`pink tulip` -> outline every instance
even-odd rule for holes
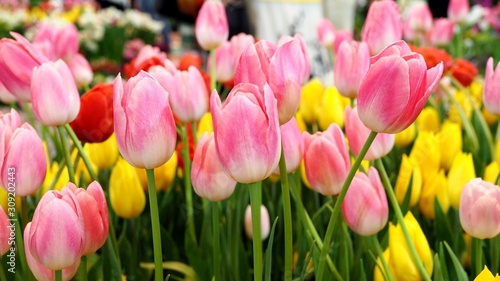
[[[470,8],[469,1],[467,0],[451,0],[449,1],[448,10],[448,17],[451,21],[455,23],[459,23],[464,22],[469,12]]]
[[[78,52],[79,48],[79,42],[78,31],[75,25],[65,20],[54,20],[50,21],[46,20],[41,22],[37,26],[33,43],[35,44],[40,43],[44,43],[50,46],[49,53],[46,54],[48,58],[54,61],[58,59],[64,60],[67,62],[71,61]]]
[[[208,111],[208,96],[207,89],[200,71],[195,66],[189,66],[188,71],[175,71],[173,75],[168,75],[168,72],[163,72],[163,74],[157,75],[153,71],[152,76],[156,79],[169,95],[169,99],[172,110],[175,116],[182,122],[187,122],[198,121]]]
[[[359,172],[355,175],[342,203],[342,212],[347,223],[352,230],[361,235],[368,236],[375,234],[386,226],[388,219],[388,204],[385,191],[376,168],[370,167],[367,177],[366,173]]]
[[[114,85],[114,98],[113,102],[114,118],[114,126],[118,147],[121,154],[130,164],[138,168],[152,169],[160,166],[168,161],[174,152],[177,138],[175,123],[169,103],[169,95],[157,81],[148,73],[141,71],[139,74],[129,79],[124,86],[120,74],[115,78]]]
[[[376,55],[386,47],[394,42],[402,39],[402,33],[403,29],[402,25],[400,12],[397,3],[391,0],[374,1],[370,6],[362,32],[362,41],[366,42],[370,49],[371,55]]]
[[[195,150],[194,157],[192,162],[191,177],[194,191],[198,195],[211,201],[216,202],[226,199],[233,193],[236,185],[235,181],[227,175],[222,166],[216,151],[215,140],[212,132],[209,136],[206,132],[199,140]]]
[[[355,155],[359,154],[370,133],[370,129],[367,128],[359,118],[357,108],[351,108],[349,105],[345,110],[345,131],[352,151]],[[388,154],[393,148],[395,140],[395,134],[378,134],[366,154],[364,158],[365,159],[370,161],[378,159]]]
[[[461,224],[466,233],[476,238],[483,239],[496,237],[500,232],[500,187],[485,181],[480,178],[476,178],[467,183],[463,189],[460,197],[459,214]]]
[[[316,28],[317,37],[320,44],[321,45],[326,48],[333,48],[333,45],[335,41],[335,32],[336,32],[335,28],[329,19],[325,18],[323,18],[318,24]]]
[[[229,33],[229,27],[224,5],[220,0],[206,0],[203,4],[198,13],[195,24],[195,36],[200,46],[205,50],[215,49],[228,39]]]
[[[402,131],[413,123],[425,105],[429,96],[441,77],[443,70],[443,63],[441,62],[433,68],[427,69],[425,61],[420,54],[412,52],[407,44],[403,41],[399,41],[390,45],[379,54],[371,58],[371,65],[361,83],[358,94],[358,113],[361,120],[370,130],[382,133],[394,134]]]
[[[284,154],[286,166],[286,172],[290,173],[294,171],[299,168],[301,162],[303,157],[304,147],[304,141],[299,127],[296,119],[293,116],[292,119],[286,123],[280,126],[281,137],[282,143],[282,147]],[[274,175],[280,175],[279,165],[273,172]]]
[[[4,103],[5,104],[10,104],[16,102],[17,100],[16,96],[15,96],[5,87],[1,81],[0,82],[0,101]]]
[[[278,111],[280,125],[287,122],[296,114],[300,100],[301,87],[302,83],[305,78],[305,73],[309,69],[307,56],[304,52],[303,41],[297,38],[289,40],[278,47],[268,41],[262,40],[253,45],[249,46],[244,52],[241,57],[237,67],[234,79],[235,85],[239,83],[246,82],[257,85],[262,90],[265,84],[268,83],[278,102]]]
[[[485,75],[484,80],[485,78],[483,94],[484,105],[489,112],[500,116],[500,64],[498,64],[494,70],[494,62],[492,57],[490,57],[487,62],[486,66]]]
[[[24,246],[28,247],[34,259],[45,267],[51,270],[60,270],[72,266],[81,258],[84,248],[84,228],[81,207],[72,192],[64,194],[53,190],[47,192],[40,201],[35,210],[29,231],[25,236],[27,236],[27,242]]]
[[[255,43],[255,40],[253,36],[248,34],[240,33],[240,34],[233,36],[230,41],[225,42],[215,50],[216,64],[216,80],[219,82],[224,83],[229,81],[234,78],[236,67],[240,57],[246,47]],[[208,65],[210,65],[210,61],[208,61]]]
[[[270,230],[270,222],[269,213],[267,209],[264,205],[261,205],[261,211],[260,209],[261,219],[261,239],[264,240],[269,236]],[[252,220],[251,207],[252,206],[248,205],[245,211],[244,222],[244,226],[245,232],[248,238],[252,240],[253,240],[253,233]]]
[[[242,183],[253,183],[267,178],[277,165],[280,157],[281,138],[276,107],[277,102],[267,84],[263,89],[263,95],[257,86],[249,83],[239,83],[232,89],[223,105],[216,91],[212,92],[210,107],[212,113],[216,150],[222,165],[227,173],[235,180]]]
[[[3,208],[0,207],[0,256],[2,256],[8,252],[11,248],[11,245],[9,245],[13,243],[8,241],[16,241],[14,240],[8,240],[11,236],[13,230],[15,230],[15,222],[11,227],[11,222],[8,217]]]
[[[301,73],[301,85],[303,85],[309,81],[310,75],[310,61],[308,53],[308,49],[304,38],[300,34],[296,33],[293,37],[285,35],[280,38],[277,45],[279,48],[289,41],[298,41],[300,45],[301,51],[297,59],[296,68],[299,64],[302,70]]]
[[[74,120],[78,114],[80,107],[80,96],[73,77],[70,70],[65,62],[60,59],[55,62],[46,62],[33,70],[31,86],[33,111],[38,120],[43,124],[49,126],[61,126]]]
[[[14,95],[21,102],[31,101],[31,92],[30,88],[32,72],[35,67],[40,65],[49,60],[33,46],[28,40],[21,35],[13,32],[11,34],[15,40],[4,38],[0,40],[0,81],[10,93]]]
[[[432,28],[433,24],[433,18],[427,2],[423,1],[415,1],[409,5],[407,14],[404,20],[404,36],[409,40],[421,39],[419,36],[425,35]]]
[[[351,31],[349,30],[338,30],[336,33],[336,35],[334,45],[334,49],[335,53],[338,53],[339,48],[343,41],[351,41],[353,40],[353,36]]]
[[[92,68],[86,58],[82,54],[78,53],[73,56],[73,58],[68,62],[68,66],[75,80],[77,87],[81,88],[91,83],[93,79],[93,72]]]
[[[452,21],[446,18],[435,19],[432,29],[427,33],[427,39],[430,44],[434,46],[445,46],[449,44],[453,38],[455,25]]]
[[[367,44],[364,42],[349,41],[345,40],[341,45],[338,50],[334,65],[334,75],[335,85],[341,95],[353,99],[357,97],[359,86],[370,65],[370,53]]]
[[[35,277],[39,281],[51,281],[55,280],[55,271],[49,269],[43,265],[34,258],[29,246],[29,235],[31,228],[32,223],[30,221],[26,226],[24,231],[24,235],[25,253],[28,266],[31,271]],[[62,271],[62,280],[67,281],[71,280],[75,275],[77,271],[80,264],[80,259],[76,259],[74,263],[68,267],[64,268]]]
[[[332,123],[325,132],[317,132],[312,135],[307,132],[303,132],[304,142],[304,162],[306,177],[313,189],[322,194],[328,196],[335,195],[339,193],[349,172],[351,165],[347,146],[344,140],[344,135],[337,124]]]
[[[0,134],[3,138],[4,139],[4,143],[3,147],[0,143],[0,150],[7,145],[15,129],[21,127],[21,120],[19,115],[17,111],[13,108],[11,108],[10,113],[5,114],[1,112],[0,113]],[[3,155],[0,154],[0,159],[3,159]]]
[[[102,187],[96,180],[90,184],[86,190],[82,188],[78,188],[72,183],[68,183],[68,185],[62,189],[61,193],[65,195],[70,192],[73,193],[81,208],[84,228],[83,239],[84,243],[82,255],[86,256],[94,253],[103,246],[108,236],[109,219],[108,218],[108,210],[106,201]]]

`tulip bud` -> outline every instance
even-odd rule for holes
[[[270,221],[269,214],[267,208],[263,205],[261,205],[260,216],[261,214],[261,239],[264,240],[269,236],[270,230]],[[251,207],[252,206],[248,205],[245,211],[244,224],[245,234],[246,232],[247,237],[253,240],[252,216],[251,210]]]
[[[197,135],[200,136],[204,134],[202,133],[211,133],[214,131],[213,128],[212,116],[210,112],[206,112],[202,117],[198,123],[197,128]]]
[[[61,126],[74,120],[77,116],[80,109],[80,96],[76,86],[75,81],[66,63],[61,60],[54,62],[47,62],[42,64],[38,67],[34,67],[31,83],[31,96],[33,107],[33,111],[38,120],[43,124],[49,126]]]
[[[445,121],[442,126],[440,131],[437,136],[440,149],[441,159],[441,165],[445,170],[449,170],[451,166],[452,162],[454,158],[462,149],[462,131],[459,124],[449,121]]]
[[[427,36],[429,43],[433,46],[445,46],[449,44],[453,38],[454,32],[455,24],[447,18],[441,18],[435,20],[433,26],[429,32],[428,32]]]
[[[381,53],[371,58],[371,65],[360,85],[357,105],[360,118],[366,126],[373,131],[385,133],[397,133],[404,130],[414,122],[422,110],[431,92],[441,77],[443,70],[443,63],[428,69],[422,55],[412,52],[404,41],[399,41],[384,49]],[[396,3],[385,0],[371,4],[384,3]]]
[[[139,216],[145,208],[146,198],[138,176],[134,168],[122,158],[119,158],[114,167],[110,177],[109,183],[110,201],[113,211],[120,217],[130,219]]]
[[[422,187],[423,181],[422,177],[421,170],[418,164],[414,159],[409,157],[405,153],[403,155],[399,172],[394,189],[399,204],[402,205],[406,196],[407,192],[409,192],[410,184],[411,182],[411,193],[408,206],[411,208],[417,204],[420,198]]]
[[[107,140],[99,143],[89,143],[85,144],[85,147],[88,151],[88,155],[92,163],[96,165],[100,169],[107,169],[112,167],[116,162],[119,156],[119,152],[114,132]]]
[[[48,52],[47,56],[52,60],[61,59],[67,61],[71,61],[78,52],[79,46],[78,31],[75,25],[65,20],[59,19],[61,20],[45,20],[40,22],[37,26],[33,42],[35,44],[46,43],[48,46]]]
[[[472,154],[468,153],[459,152],[455,157],[448,173],[448,189],[450,200],[451,206],[458,210],[462,190],[467,183],[476,177]]]
[[[83,55],[78,53],[68,62],[68,66],[75,80],[77,87],[81,88],[88,85],[92,82],[94,74],[91,65]]]
[[[439,171],[441,158],[438,139],[436,135],[430,132],[424,132],[420,132],[416,139],[409,156],[410,158],[414,159],[419,166],[421,170],[424,182],[434,174]]]
[[[496,184],[496,181],[500,173],[500,164],[499,166],[498,162],[495,161],[493,162],[492,162],[488,165],[485,168],[483,179],[488,182],[495,184]]]
[[[371,55],[376,55],[390,44],[402,39],[402,33],[403,31],[401,17],[398,5],[393,1],[385,0],[383,1],[376,1],[370,4],[368,12],[362,32],[362,41],[366,42],[370,49]]]
[[[500,279],[500,277],[497,272],[496,276],[493,276],[493,275],[486,265],[485,264],[483,271],[473,280],[476,281],[495,281],[499,279]]]
[[[438,133],[440,126],[439,112],[433,107],[429,106],[423,109],[417,118],[416,121],[418,129],[419,132],[426,131],[434,133]]]
[[[344,96],[352,99],[357,97],[359,87],[370,65],[370,54],[368,46],[365,42],[347,41],[346,39],[340,46],[338,50],[334,65],[334,75],[335,85],[341,94]]]
[[[322,19],[321,19],[316,28],[317,37],[320,44],[321,45],[326,48],[333,48],[333,45],[335,41],[335,28],[329,19],[325,18],[324,18]]]
[[[483,181],[481,178],[475,178],[464,185],[460,198],[459,213],[461,224],[466,233],[476,238],[483,239],[496,237],[500,232],[500,187],[491,183]]]
[[[500,62],[493,70],[494,64],[493,57],[490,57],[487,62],[486,66],[485,75],[483,99],[484,99],[484,105],[489,112],[500,116],[500,95],[499,97],[500,89]]]
[[[160,166],[166,162],[172,155],[175,148],[177,136],[175,124],[172,112],[168,101],[169,95],[157,81],[146,72],[141,71],[137,76],[130,78],[124,86],[120,75],[117,76],[114,83],[114,105],[113,109],[114,113],[114,127],[119,150],[124,158],[135,167],[140,168],[152,169]]]
[[[74,194],[70,193],[63,194],[57,191],[49,191],[42,197],[35,210],[29,231],[24,234],[28,237],[26,245],[36,261],[40,263],[45,267],[52,270],[61,270],[71,266],[81,258],[84,248],[84,228],[82,216],[82,210]]]
[[[321,107],[322,96],[324,92],[323,86],[321,82],[318,78],[313,78],[306,84],[302,88],[301,94],[301,98],[298,111],[301,115],[303,119],[306,123],[311,124],[316,123],[320,115]]]
[[[303,132],[304,142],[304,162],[307,179],[314,190],[324,195],[328,196],[335,195],[339,193],[351,167],[349,155],[347,146],[344,140],[344,135],[338,125],[332,124],[325,132],[317,132],[312,135],[307,132]]]
[[[430,219],[435,219],[435,202],[436,198],[444,214],[446,214],[450,206],[450,201],[448,193],[447,184],[447,179],[442,169],[439,172],[425,182],[422,189],[421,196],[419,202],[419,208],[424,216]]]
[[[418,35],[419,36],[423,35],[431,29],[433,24],[433,19],[431,11],[426,1],[414,1],[408,6],[407,11],[408,11],[404,20],[404,24],[405,38],[411,40],[419,39]],[[414,34],[416,36],[410,36]]]
[[[200,46],[205,50],[215,49],[228,39],[229,31],[229,27],[224,5],[220,0],[210,0],[203,3],[196,19],[195,26],[195,36]]]
[[[357,173],[354,177],[342,203],[342,212],[346,221],[350,228],[360,235],[367,236],[375,234],[379,231],[384,228],[387,223],[388,217],[388,205],[385,191],[376,168],[371,167],[367,175],[363,173]]]
[[[318,114],[318,120],[319,126],[321,130],[325,130],[333,123],[337,123],[342,129],[344,126],[345,118],[343,113],[347,105],[350,104],[350,100],[340,94],[336,88],[332,87],[327,87],[322,95],[320,111]]]
[[[469,2],[468,0],[450,0],[449,2],[447,15],[450,20],[456,23],[460,23],[464,21],[465,21],[470,9]]]
[[[405,147],[411,144],[415,139],[416,135],[416,131],[417,129],[415,123],[412,123],[409,127],[400,132],[396,134],[395,135],[395,146],[400,147]]]

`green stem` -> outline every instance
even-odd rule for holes
[[[196,121],[193,121],[191,124],[192,131],[193,135],[194,142],[195,148],[198,142],[198,137],[197,126]]]
[[[58,126],[60,127],[57,127],[60,137],[60,139],[66,163],[68,169],[69,181],[76,184],[74,167],[71,159],[71,155],[67,144],[65,136],[64,129],[62,126]]]
[[[7,279],[4,266],[3,267],[3,262],[0,262],[0,280],[3,281],[7,281]]]
[[[422,278],[427,281],[431,281],[430,277],[428,276],[427,272],[420,259],[417,252],[410,235],[396,197],[392,187],[381,159],[377,159],[375,162],[378,169],[382,178],[382,182],[385,189],[386,193],[393,208],[397,219],[401,227],[413,261],[417,268]]]
[[[34,117],[33,110],[30,103],[28,102],[24,102],[22,105],[22,107],[24,111],[26,114],[29,124],[31,124],[34,128],[36,121]]]
[[[332,212],[323,243],[324,244],[320,255],[320,261],[318,267],[317,276],[317,280],[324,280],[324,271],[326,258],[330,249],[330,245],[333,235],[335,224],[337,222],[339,214],[341,209],[341,205],[355,174],[368,150],[378,133],[373,131],[372,131],[369,136],[350,170],[348,175],[343,185],[339,195],[335,203],[334,208]]]
[[[19,227],[15,227],[16,241],[16,242],[18,249],[17,253],[19,254],[19,257],[23,271],[25,274],[22,279],[25,280],[33,280],[31,271],[30,270],[27,263],[25,252],[23,236],[23,231],[20,226]],[[18,222],[22,219],[19,213],[18,215],[17,222]]]
[[[385,276],[386,276],[388,281],[392,281],[394,280],[391,273],[389,269],[389,267],[383,255],[383,252],[376,234],[374,235],[372,235],[371,238],[375,246],[377,253],[377,254],[380,258],[383,267],[385,272]]]
[[[220,243],[220,213],[218,205],[220,203],[216,202],[211,202],[213,215],[212,213],[213,225],[213,248],[214,270],[214,277],[213,281],[218,281],[222,280],[220,274],[221,266]]]
[[[62,270],[55,270],[55,281],[62,281]]]
[[[184,166],[184,183],[186,201],[187,209],[187,222],[188,232],[195,244],[197,240],[196,238],[196,234],[194,222],[193,197],[192,193],[191,178],[191,164],[189,156],[189,144],[187,132],[187,127],[185,122],[181,129],[181,136],[183,145],[183,149],[182,153]]]
[[[263,266],[262,261],[263,255],[262,248],[261,225],[261,210],[262,200],[261,195],[262,191],[261,186],[261,181],[249,185],[249,189],[251,208],[252,221],[253,241],[253,249],[254,271],[254,281],[262,281]]]
[[[284,152],[283,145],[281,147],[281,155],[279,163],[280,176],[281,180],[282,192],[283,206],[284,218],[285,252],[284,279],[285,280],[292,280],[292,268],[293,246],[293,235],[292,222],[291,207],[290,190],[287,172]]]
[[[209,57],[210,55],[210,92],[212,92],[216,87],[216,66],[215,49],[211,49],[210,52]]]
[[[78,276],[79,276],[78,280],[80,281],[84,281],[88,280],[87,269],[87,256],[82,256],[81,259],[78,271]]]
[[[93,180],[98,180],[97,174],[95,172],[91,164],[90,160],[86,154],[80,141],[72,129],[69,125],[70,124],[65,124],[64,126],[70,137],[73,141],[73,142],[76,146],[79,152],[92,179]]]
[[[148,182],[148,188],[151,217],[152,228],[153,240],[154,253],[155,275],[155,281],[163,281],[162,255],[162,248],[161,241],[160,226],[158,206],[156,190],[156,186],[154,176],[154,169],[146,169],[147,176]]]
[[[474,275],[472,276],[477,276],[482,270],[483,267],[482,262],[482,250],[481,243],[482,245],[482,240],[474,237],[472,237],[472,243],[473,255],[474,255],[473,259],[474,263],[474,267],[472,271]]]

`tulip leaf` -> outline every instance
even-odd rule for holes
[[[435,219],[434,223],[436,231],[437,240],[437,242],[446,241],[450,242],[450,243],[454,244],[451,225],[450,224],[446,216],[443,211],[439,202],[437,198],[436,197],[434,201]]]
[[[433,279],[435,281],[444,281],[443,274],[442,272],[440,260],[438,254],[435,254],[434,257],[434,262]]]
[[[363,281],[367,281],[367,279],[364,266],[360,266],[360,279],[358,280]],[[363,259],[361,259],[360,262],[361,265],[365,264],[363,263]]]
[[[444,242],[443,242],[449,254],[456,272],[457,278],[458,281],[467,281],[468,279],[467,273],[465,271],[462,266],[460,262],[446,241]]]
[[[439,246],[439,258],[442,275],[445,281],[446,280],[450,280],[447,267],[446,259],[444,252],[443,243],[440,243]]]
[[[276,217],[272,226],[269,238],[268,245],[266,252],[265,259],[265,271],[264,276],[266,281],[270,281],[271,280],[272,260],[272,255],[274,236],[276,227],[279,217]]]
[[[112,245],[111,239],[108,235],[108,238],[102,250],[103,254],[103,279],[113,281],[121,281],[122,277],[121,268],[119,264]]]
[[[308,267],[310,262],[312,258],[312,253],[314,249],[314,243],[312,243],[308,253],[304,261],[304,263],[302,266],[302,268],[299,280],[302,281],[306,280],[307,272]]]
[[[401,205],[401,211],[403,215],[404,216],[407,212],[409,209],[410,201],[412,193],[413,181],[413,172],[410,177],[410,179],[405,196]]]

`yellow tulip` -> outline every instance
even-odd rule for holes
[[[107,169],[112,167],[116,162],[119,156],[119,152],[114,132],[106,141],[99,143],[86,143],[85,148],[88,152],[88,157],[90,158],[91,162],[95,164],[98,168],[103,169]]]
[[[7,191],[2,187],[0,187],[0,203],[1,209],[2,207],[4,211],[9,217],[10,219],[9,210],[9,196]],[[21,207],[22,201],[20,196],[15,196],[15,207],[17,211],[21,211],[22,209]]]
[[[483,92],[483,87],[484,81],[480,81],[476,80],[474,81],[473,81],[469,87],[468,86],[470,96],[479,108],[482,106]]]
[[[161,166],[154,169],[154,175],[156,187],[156,190],[160,191],[161,190],[166,190],[172,183],[176,175],[177,166],[178,162],[178,156],[175,150],[172,156],[166,163]],[[138,175],[144,190],[147,190],[148,184],[146,170],[142,169],[136,168],[136,171]]]
[[[389,241],[388,245],[390,253],[389,267],[395,280],[422,280],[422,279],[413,261],[401,227],[398,223],[397,227],[390,222],[389,229]],[[410,211],[405,216],[404,220],[418,255],[430,277],[432,275],[433,267],[433,257],[427,240],[418,222],[414,217]]]
[[[476,177],[472,155],[461,152],[459,152],[455,157],[448,173],[448,190],[451,206],[458,210],[462,190],[465,184]]]
[[[427,181],[423,186],[420,200],[419,201],[419,208],[422,214],[426,217],[430,219],[435,219],[435,199],[437,199],[444,214],[446,214],[450,206],[450,202],[448,194],[447,183],[447,179],[445,175],[444,170],[440,170],[440,171]]]
[[[373,281],[383,281],[388,280],[383,276],[386,274],[384,269],[382,261],[380,257],[380,255],[377,259],[377,265],[379,266],[375,266],[374,271]],[[390,257],[390,253],[389,249],[386,249],[383,253],[382,255],[387,264],[389,264]],[[390,268],[388,269],[391,271],[392,271]]]
[[[498,176],[500,172],[500,167],[498,163],[499,162],[494,161],[496,162],[492,162],[487,166],[485,168],[483,179],[488,182],[495,184]]]
[[[412,188],[409,203],[410,208],[416,205],[420,199],[422,186],[422,176],[420,168],[416,162],[416,161],[409,157],[404,153],[403,156],[399,172],[394,189],[395,189],[395,194],[400,205],[403,204],[404,199],[408,190],[410,183],[410,179],[412,182]]]
[[[307,127],[307,126],[302,116],[302,114],[298,111],[295,116],[298,126],[301,132],[304,132],[308,130]]]
[[[213,127],[212,116],[210,112],[208,112],[204,114],[200,120],[197,126],[197,135],[200,136],[204,133],[206,132],[209,133],[213,132]]]
[[[141,183],[134,167],[127,162],[123,158],[119,158],[112,171],[109,182],[110,200],[112,208],[119,217],[126,218],[134,218],[140,215],[144,209],[146,201],[144,191],[141,185]]]
[[[499,116],[491,113],[484,107],[483,106],[482,113],[483,117],[488,125],[492,126],[493,125],[497,123],[499,119]]]
[[[308,188],[311,188],[311,186],[307,178],[305,168],[304,161],[301,161],[300,169],[300,173],[302,181]]]
[[[438,138],[441,156],[441,165],[446,171],[450,169],[453,160],[456,154],[461,151],[463,142],[462,139],[462,131],[459,124],[449,121],[445,121],[442,126],[441,131],[437,134]]]
[[[416,136],[416,126],[413,122],[410,126],[401,132],[396,134],[395,137],[395,145],[399,147],[405,147],[412,143],[414,140]]]
[[[418,164],[421,170],[423,181],[425,184],[426,179],[432,177],[432,175],[438,172],[440,167],[441,155],[440,153],[438,137],[433,133],[425,131],[419,132],[411,151],[409,157],[415,160]]]
[[[340,94],[336,88],[332,87],[328,87],[325,91],[322,98],[321,104],[321,108],[318,121],[320,129],[324,131],[333,123],[338,124],[342,129],[344,125],[344,111],[346,106],[350,103],[350,99],[345,97]]]
[[[49,189],[50,185],[57,175],[57,173],[60,167],[58,163],[57,162],[53,162],[47,169],[47,173],[43,184],[42,191],[42,195],[46,193]],[[68,184],[69,180],[70,181],[67,167],[64,163],[63,165],[64,165],[59,177],[53,186],[52,190],[57,190],[59,191]],[[80,176],[79,174],[75,174],[75,180],[78,184],[80,180]]]
[[[68,11],[61,13],[61,17],[66,20],[72,23],[76,23],[76,22],[79,18],[82,12],[82,7],[80,6],[74,6],[73,8]]]
[[[496,276],[493,276],[493,275],[486,265],[485,264],[483,271],[473,280],[476,281],[500,281],[500,277],[497,272]]]
[[[78,177],[85,180],[86,180],[89,184],[92,180],[91,176],[82,158],[80,157],[78,161],[77,165],[74,166],[75,172],[75,177]],[[73,163],[75,163],[78,153],[79,153],[77,149],[74,149],[71,156],[72,158]],[[97,173],[99,168],[98,167],[91,159],[89,159],[91,165],[94,172]],[[86,155],[88,156],[90,153],[89,149],[87,145],[86,144],[83,148]],[[76,182],[79,183],[79,181]]]
[[[498,164],[499,163],[500,165],[500,142],[499,140],[496,144],[495,153],[495,157],[497,158],[495,158]]]
[[[431,106],[426,106],[421,112],[416,121],[419,132],[426,131],[436,133],[439,131],[440,125],[440,120],[438,111],[433,107]]]
[[[455,91],[455,98],[469,120],[470,120],[473,111],[473,107],[463,92],[459,91]],[[462,127],[463,127],[462,121],[458,113],[456,106],[453,104],[451,104],[449,109],[448,116],[449,120],[458,124]]]
[[[301,92],[301,97],[298,111],[299,111],[302,116],[304,121],[309,124],[312,124],[317,122],[321,106],[322,98],[324,90],[323,86],[321,82],[318,78],[314,78],[302,87]]]

